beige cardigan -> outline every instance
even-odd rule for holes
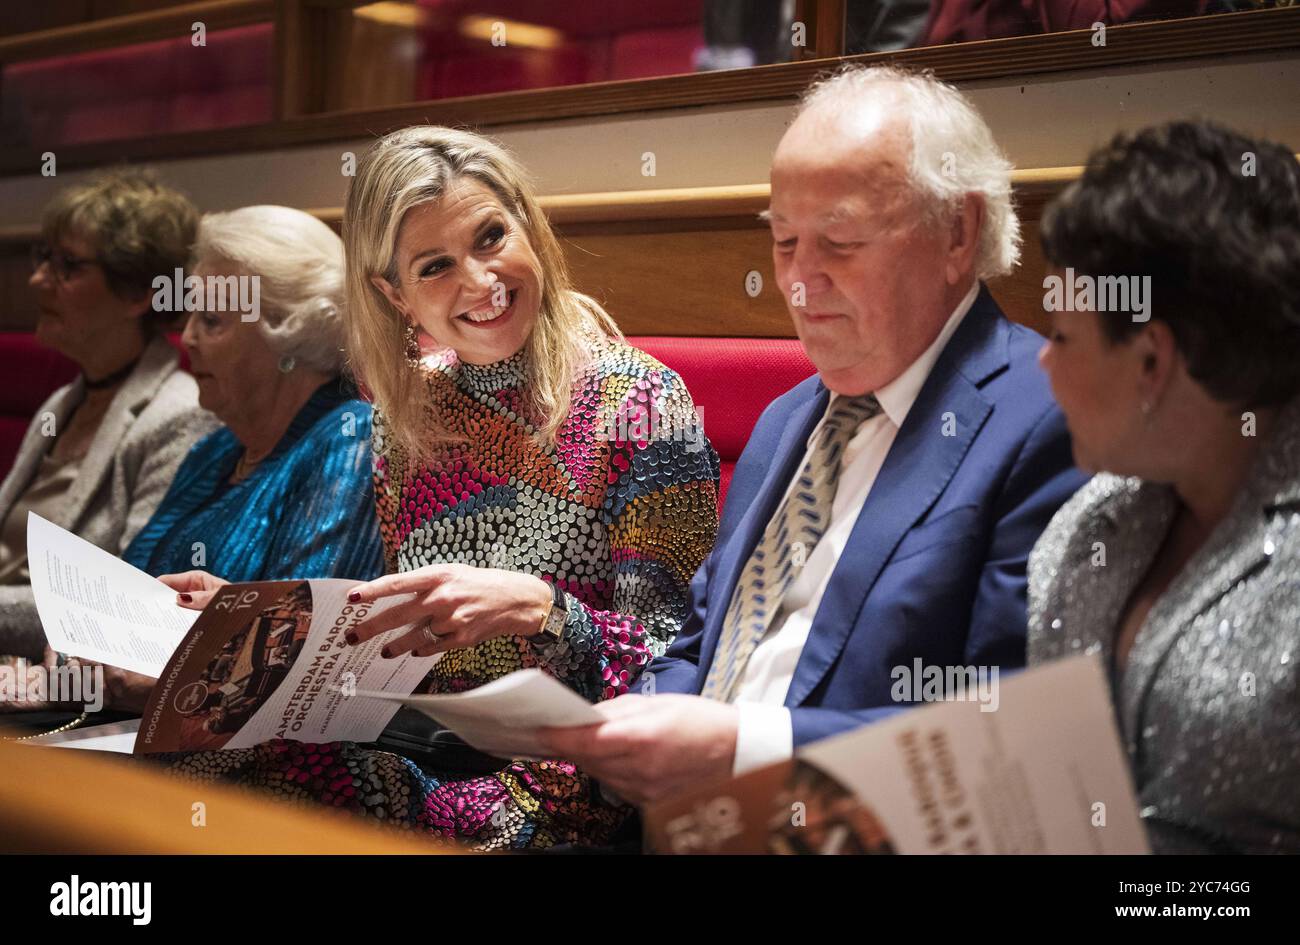
[[[79,467],[79,474],[55,523],[114,554],[121,554],[164,497],[177,468],[194,442],[217,426],[217,419],[197,405],[197,387],[192,377],[180,370],[178,355],[165,338],[156,338],[148,345],[134,369],[114,397]],[[45,420],[52,415],[55,430],[62,430],[85,395],[84,379],[80,377],[54,392],[38,410],[25,435],[11,471],[0,487],[0,522],[4,519],[35,475],[45,454],[54,447],[55,438],[41,433]],[[29,585],[0,586],[0,654],[40,656],[45,640]]]

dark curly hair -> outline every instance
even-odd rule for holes
[[[199,214],[193,203],[183,194],[161,183],[151,169],[121,167],[102,172],[88,181],[59,191],[45,209],[42,221],[42,238],[51,243],[72,232],[91,242],[104,271],[106,284],[118,297],[126,299],[144,293],[153,294],[152,283],[156,276],[172,277],[176,268],[186,268],[198,228]],[[163,331],[175,322],[175,314],[155,311],[150,307],[141,322],[147,335]]]
[[[1091,155],[1081,179],[1071,184],[1046,210],[1040,228],[1043,250],[1051,263],[1093,276],[1142,274],[1151,278],[1152,316],[1168,324],[1193,378],[1218,400],[1242,407],[1278,405],[1300,393],[1300,165],[1290,150],[1278,144],[1249,138],[1207,121],[1180,121],[1120,135]],[[1111,343],[1125,342],[1143,327],[1128,317],[1102,315],[1103,332]]]

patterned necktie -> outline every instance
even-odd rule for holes
[[[728,702],[734,700],[746,664],[767,631],[797,575],[829,525],[843,451],[861,423],[881,412],[881,406],[873,394],[852,397],[837,396],[799,473],[794,487],[789,491],[748,560],[727,611],[716,652],[702,692],[704,696]]]

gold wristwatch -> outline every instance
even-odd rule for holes
[[[555,584],[551,583],[552,601],[542,622],[538,635],[547,642],[559,642],[563,637],[567,619],[567,603],[565,593]]]

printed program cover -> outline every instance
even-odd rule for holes
[[[247,747],[276,738],[308,742],[375,740],[401,704],[355,697],[358,689],[411,694],[440,656],[381,658],[383,643],[410,630],[409,626],[395,629],[354,647],[347,644],[344,635],[361,621],[401,602],[395,598],[373,604],[348,604],[347,594],[358,582],[334,579],[229,584],[216,594],[173,653],[146,706],[134,753]]]
[[[644,813],[647,846],[659,853],[1051,853],[1149,853],[1138,814],[1131,779],[1116,729],[1103,672],[1096,657],[1080,656],[1024,671],[1002,683],[996,710],[984,711],[974,702],[943,702],[913,709],[889,719],[807,745],[787,760],[652,806]]]

